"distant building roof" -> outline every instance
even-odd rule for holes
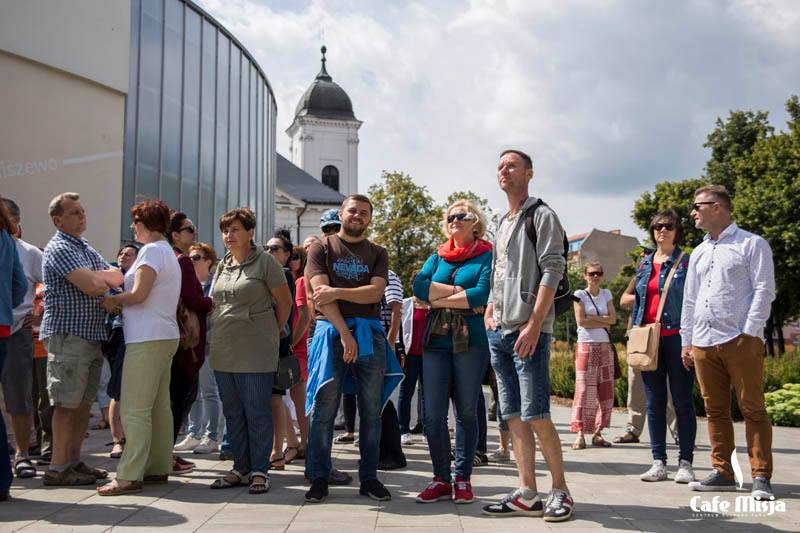
[[[276,154],[276,170],[277,176],[276,185],[278,189],[298,199],[308,203],[339,204],[344,200],[344,196],[337,191],[320,182],[311,175],[295,165],[280,154]]]

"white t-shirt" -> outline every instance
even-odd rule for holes
[[[583,306],[585,317],[608,315],[608,302],[613,301],[613,295],[608,289],[602,288],[597,296],[590,296],[587,290],[578,290],[573,294],[580,299]],[[578,327],[578,342],[610,342],[609,336],[604,328],[588,328]],[[593,299],[594,305],[592,303]]]
[[[37,283],[43,283],[42,262],[42,252],[36,247],[20,239],[16,239],[16,246],[25,275],[27,279],[28,285],[26,293],[23,302],[12,311],[13,324],[11,333],[15,333],[21,329],[26,315],[32,311],[34,306],[33,303],[35,297],[36,287]]]
[[[134,343],[159,340],[178,339],[180,336],[176,316],[176,310],[181,288],[181,273],[179,264],[170,244],[165,239],[153,243],[147,244],[140,249],[134,263],[124,276],[124,287],[126,292],[132,291],[135,273],[139,267],[146,265],[156,272],[156,279],[146,300],[139,305],[127,305],[123,307],[123,330],[126,343]]]

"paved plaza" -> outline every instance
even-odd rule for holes
[[[332,487],[329,499],[323,504],[304,504],[303,463],[299,462],[271,475],[272,487],[267,495],[251,496],[245,488],[209,490],[211,481],[232,465],[209,455],[192,455],[199,468],[187,476],[172,477],[167,485],[147,486],[142,494],[110,498],[97,496],[93,487],[64,488],[44,487],[40,478],[14,481],[11,503],[0,504],[0,531],[168,531],[206,531],[365,532],[494,532],[602,529],[616,531],[800,531],[800,428],[774,428],[775,473],[773,486],[787,510],[768,516],[702,516],[690,509],[690,498],[697,495],[711,504],[714,494],[693,493],[671,481],[652,484],[642,483],[637,476],[650,465],[648,445],[616,445],[610,449],[571,450],[572,435],[568,433],[569,407],[553,406],[553,415],[562,438],[568,480],[577,505],[573,521],[551,525],[538,518],[491,518],[481,516],[481,506],[503,496],[517,481],[512,464],[494,464],[476,469],[472,479],[477,500],[471,505],[456,505],[449,501],[425,505],[416,503],[413,498],[431,478],[429,456],[423,439],[405,448],[409,463],[407,469],[379,474],[393,495],[392,502],[378,503],[358,495],[357,482],[348,487]],[[85,448],[93,455],[91,463],[114,471],[116,461],[107,458],[109,431],[92,431]],[[697,454],[695,460],[698,477],[705,477],[710,468],[709,451],[705,419],[699,421]],[[355,474],[358,455],[355,445],[335,446],[335,467]],[[743,424],[736,424],[736,437],[740,447],[739,460],[745,472],[745,488],[749,487],[749,465],[741,446],[745,441]],[[549,478],[540,457],[537,466],[540,493],[549,489]],[[614,413],[609,437],[621,433],[626,417],[623,413]],[[720,501],[729,502],[734,513],[736,494],[720,493]],[[490,423],[490,450],[497,446],[497,432],[494,423]],[[677,449],[671,444],[668,449],[673,473]]]

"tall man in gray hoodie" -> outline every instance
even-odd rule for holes
[[[574,504],[565,481],[561,443],[550,416],[549,398],[550,394],[549,361],[555,315],[553,304],[556,289],[566,266],[563,251],[564,231],[556,214],[547,205],[541,204],[533,213],[533,224],[538,239],[535,247],[525,230],[525,212],[539,201],[528,195],[528,187],[534,173],[531,157],[518,150],[506,150],[501,154],[497,172],[498,185],[507,195],[509,210],[501,220],[495,242],[491,293],[484,317],[491,355],[491,362],[497,377],[501,413],[510,430],[517,464],[520,486],[499,502],[483,507],[484,514],[495,516],[544,516],[544,521],[567,521],[573,513]],[[538,496],[535,475],[535,439],[538,435],[539,445],[553,477],[553,488],[544,504]]]

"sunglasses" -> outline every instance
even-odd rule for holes
[[[300,260],[301,258],[299,254],[294,254],[291,256],[291,260],[293,261],[296,260]]]
[[[193,262],[197,262],[206,259],[204,256],[196,254],[192,255],[191,254],[190,258]]]
[[[324,234],[335,233],[339,231],[340,226],[336,225],[331,225],[321,228],[321,230]]]
[[[457,220],[462,221],[466,220],[468,221],[475,220],[475,216],[470,213],[465,213],[461,212],[463,213],[458,213],[452,214],[447,217],[447,222],[452,223]]]
[[[702,205],[710,205],[718,203],[715,201],[706,201],[704,202],[696,202],[692,204],[691,205],[691,210],[694,211],[698,211],[700,210]]]
[[[604,273],[602,272],[604,271],[594,271],[590,272],[587,272],[587,275],[591,277],[602,277]]]
[[[268,245],[264,248],[268,251],[272,253],[280,251],[285,251],[284,247],[279,245]]]
[[[178,229],[177,232],[180,233],[186,231],[192,234],[196,233],[195,232],[195,227],[191,225]]]
[[[660,231],[664,229],[668,231],[672,231],[675,229],[675,225],[672,223],[657,223],[652,226],[652,228],[656,231]]]

